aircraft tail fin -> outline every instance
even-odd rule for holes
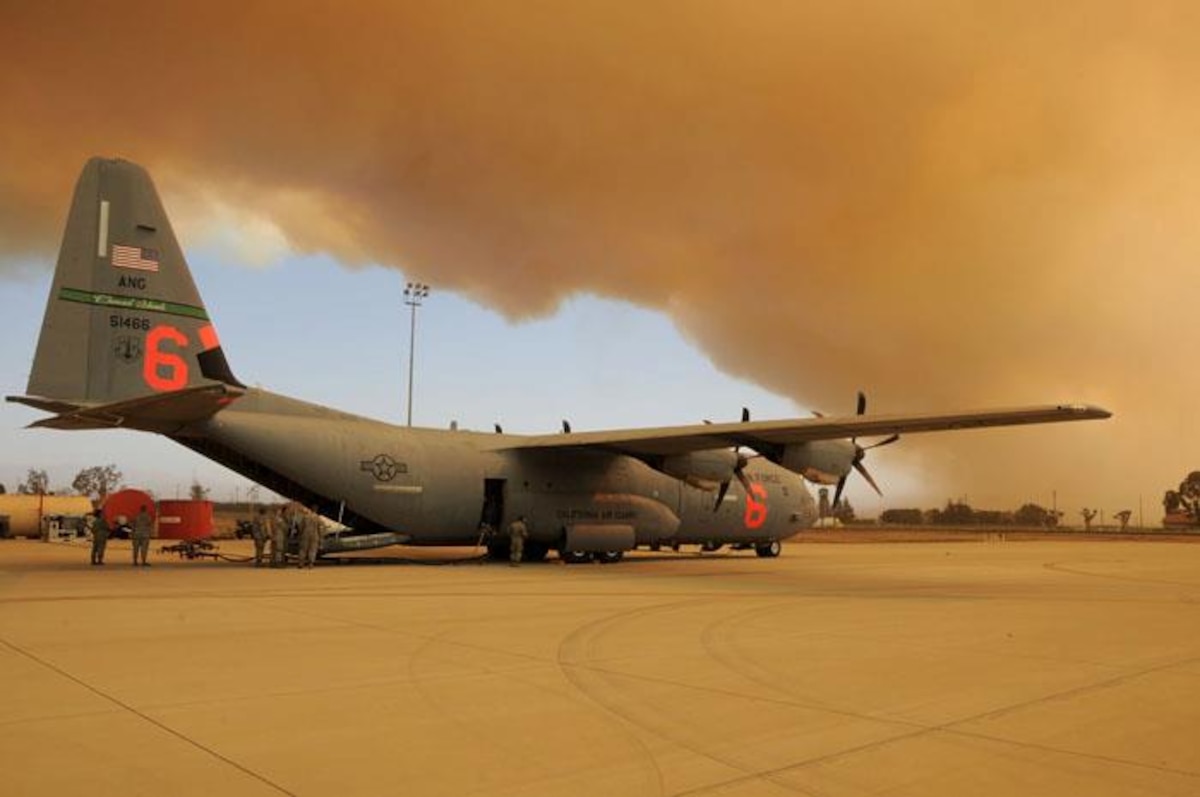
[[[75,188],[28,386],[28,402],[94,407],[217,385],[243,387],[232,373],[150,176],[142,167],[128,161],[92,158],[84,167]]]

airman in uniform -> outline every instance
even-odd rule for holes
[[[101,510],[94,510],[91,526],[92,539],[91,560],[91,565],[103,565],[105,552],[109,533],[109,528]]]
[[[316,504],[314,504],[309,512],[305,512],[300,522],[300,558],[299,567],[311,568],[315,562],[319,545],[319,539],[322,526]]]
[[[524,543],[528,536],[528,529],[526,525],[524,516],[521,515],[511,522],[508,529],[510,540],[510,566],[514,567],[519,566],[523,556]]]
[[[270,551],[270,563],[272,567],[283,567],[286,561],[287,532],[288,528],[286,519],[273,511],[269,516],[271,546]]]
[[[132,534],[133,552],[133,566],[149,566],[147,559],[150,538],[153,524],[145,505],[142,505],[134,521]]]
[[[272,520],[265,507],[260,506],[257,515],[253,520],[252,529],[252,536],[255,550],[254,567],[261,567],[263,564],[266,545],[271,533],[270,529]]]

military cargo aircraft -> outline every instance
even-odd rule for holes
[[[635,547],[730,546],[770,557],[780,554],[780,541],[813,524],[818,510],[803,481],[835,485],[839,496],[852,469],[878,490],[862,462],[867,449],[857,438],[888,435],[878,446],[907,433],[1106,418],[1107,410],[1076,404],[925,415],[867,416],[861,393],[855,416],[719,423],[609,431],[563,432],[541,436],[400,427],[249,387],[234,376],[151,179],[145,169],[128,161],[93,158],[86,164],[76,185],[26,395],[8,398],[54,414],[31,426],[67,430],[126,428],[160,434],[346,526],[363,541],[445,546],[478,544],[481,527],[503,530],[512,519],[524,515],[529,531],[524,558],[538,560],[554,549],[564,561],[616,561]],[[491,541],[490,552],[503,556],[508,543],[502,533]]]

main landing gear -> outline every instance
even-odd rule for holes
[[[771,558],[777,557],[781,554],[782,546],[777,539],[769,542],[755,545],[755,551],[758,557]]]
[[[623,557],[623,551],[594,552],[559,550],[559,558],[566,564],[576,564],[583,563],[594,560],[603,564],[614,564],[621,561]]]

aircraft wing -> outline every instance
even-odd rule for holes
[[[814,441],[900,434],[1101,419],[1111,417],[1111,412],[1095,406],[1072,404],[936,414],[869,415],[764,421],[737,422],[668,427],[555,434],[541,436],[507,437],[497,441],[496,450],[542,450],[572,448],[594,448],[638,456],[666,456],[739,445],[763,453],[781,450],[784,446]]]

